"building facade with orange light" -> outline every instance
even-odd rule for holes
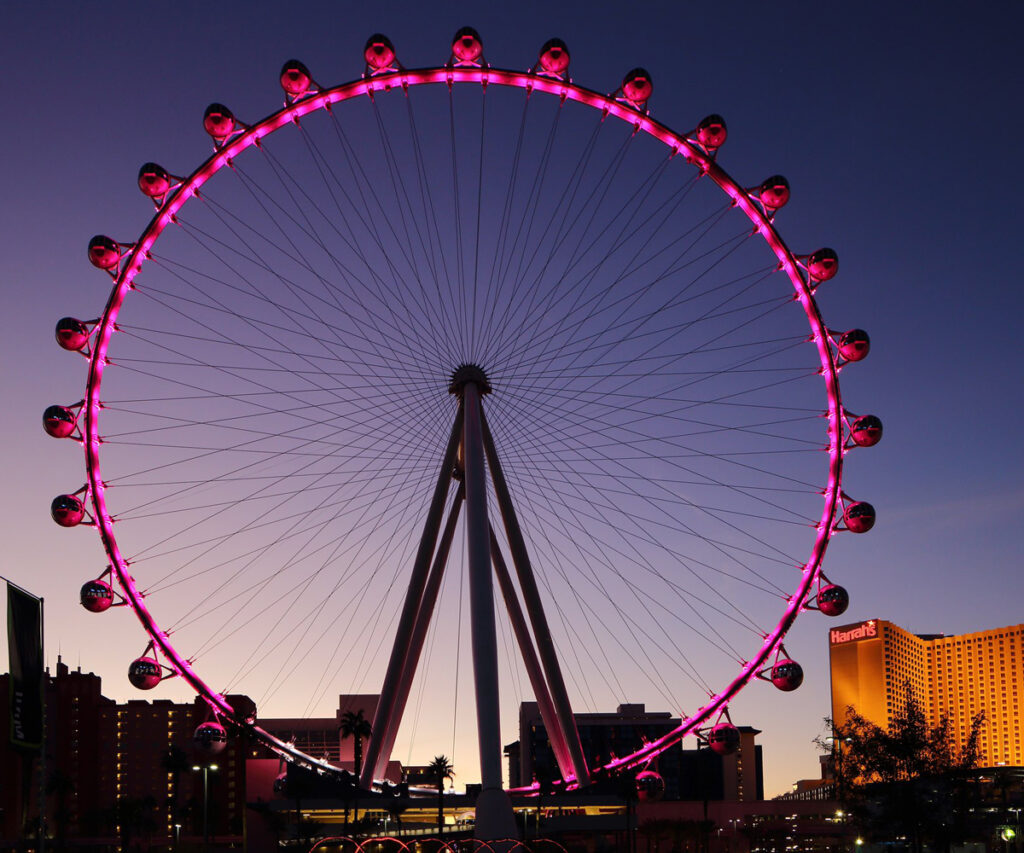
[[[844,723],[851,705],[866,719],[886,728],[904,706],[908,683],[932,726],[947,716],[956,747],[965,746],[974,718],[980,713],[984,715],[981,737],[981,766],[1024,766],[1022,742],[1024,686],[1024,624],[959,635],[916,635],[889,621],[873,619],[832,629],[829,633],[832,717],[838,725]]]

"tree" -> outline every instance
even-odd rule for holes
[[[455,774],[453,766],[446,756],[442,755],[435,757],[429,766],[429,770],[436,782],[438,794],[438,828],[439,834],[443,835],[444,827],[444,782],[454,778]]]
[[[348,711],[341,717],[341,735],[342,741],[352,736],[354,740],[354,771],[357,778],[361,776],[362,764],[362,746],[364,738],[369,738],[372,734],[372,724],[364,717],[364,709],[360,708],[356,712]]]
[[[938,849],[948,851],[953,843],[964,839],[969,831],[969,806],[973,771],[980,757],[979,738],[984,719],[981,713],[974,717],[968,738],[962,749],[955,748],[949,718],[943,717],[933,727],[929,725],[921,706],[907,683],[904,706],[896,712],[886,729],[862,717],[851,705],[847,710],[847,720],[841,725],[825,720],[834,734],[828,748],[832,751],[838,798],[868,834],[891,840],[893,836],[905,838],[915,853],[920,853],[926,840],[932,841]]]

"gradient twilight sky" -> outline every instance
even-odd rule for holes
[[[106,695],[128,697],[122,671],[140,636],[123,624],[106,634],[77,604],[77,588],[102,557],[89,531],[61,531],[49,520],[49,501],[84,481],[78,446],[54,443],[39,428],[39,415],[49,403],[77,401],[84,385],[84,363],[53,342],[53,323],[61,316],[95,317],[105,298],[105,281],[85,260],[86,241],[97,232],[131,240],[151,215],[134,182],[140,163],[152,159],[184,174],[208,154],[209,142],[201,128],[202,109],[211,101],[225,102],[241,117],[263,116],[281,102],[275,77],[284,59],[298,57],[328,86],[359,75],[363,42],[372,31],[387,33],[409,66],[445,61],[452,32],[466,23],[481,32],[491,64],[529,68],[541,43],[557,34],[572,50],[574,80],[610,92],[632,66],[644,65],[654,77],[653,115],[680,130],[713,111],[727,118],[731,135],[719,159],[732,174],[751,185],[778,171],[790,180],[794,197],[777,222],[797,252],[830,244],[841,256],[841,274],[818,294],[832,328],[862,327],[872,335],[871,357],[843,374],[843,397],[852,410],[881,416],[886,436],[877,448],[848,457],[845,491],[876,506],[879,521],[866,537],[839,536],[826,559],[826,572],[852,592],[847,622],[874,617],[892,620],[911,631],[955,633],[1019,623],[1023,588],[1018,518],[1024,510],[1021,453],[1014,428],[1024,414],[1015,339],[1022,314],[1019,163],[1024,124],[1019,88],[1024,72],[1017,41],[1024,19],[1020,4],[887,3],[725,2],[703,9],[694,4],[634,2],[620,6],[527,0],[518,4],[436,3],[347,4],[55,3],[5,5],[0,47],[7,69],[0,84],[7,107],[0,157],[4,178],[0,222],[8,246],[0,270],[9,331],[2,337],[6,553],[0,572],[47,600],[47,654],[103,675]],[[818,772],[813,740],[828,710],[827,625],[813,613],[799,620],[786,646],[803,664],[807,680],[795,698],[755,685],[733,705],[732,720],[764,730],[767,795]]]

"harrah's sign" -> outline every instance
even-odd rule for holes
[[[875,620],[868,621],[848,630],[838,630],[834,629],[830,631],[830,645],[841,644],[868,638],[872,638],[877,636],[877,628]]]

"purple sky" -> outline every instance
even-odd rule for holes
[[[468,23],[482,33],[490,63],[526,69],[544,39],[560,35],[572,49],[574,80],[611,92],[628,69],[641,64],[654,76],[653,114],[672,127],[684,129],[712,111],[726,116],[731,134],[720,161],[750,186],[778,171],[790,179],[794,198],[778,219],[780,230],[797,252],[831,244],[841,256],[841,274],[819,292],[823,313],[832,328],[864,327],[873,336],[871,357],[843,374],[844,400],[852,410],[881,416],[886,436],[877,448],[848,457],[846,491],[875,505],[880,520],[866,537],[840,536],[828,554],[825,570],[853,596],[845,622],[874,617],[889,619],[912,631],[953,633],[1019,623],[1021,592],[1018,520],[1024,505],[1016,425],[1022,417],[1021,374],[1013,342],[1022,309],[1018,157],[1024,122],[1018,105],[1021,68],[1016,40],[1024,19],[1017,3],[989,3],[987,18],[953,4],[862,4],[842,10],[817,3],[721,4],[711,12],[675,3],[632,3],[595,14],[593,4],[523,2],[498,13],[475,4],[396,4],[375,12],[366,5],[309,2],[298,12],[284,4],[147,4],[17,4],[6,6],[0,44],[7,70],[1,82],[8,115],[0,145],[5,181],[0,220],[7,244],[2,277],[9,321],[3,340],[7,556],[0,572],[47,599],[47,652],[102,674],[107,695],[129,696],[122,669],[141,641],[124,615],[108,635],[76,603],[78,585],[103,564],[95,539],[87,530],[61,531],[48,518],[49,501],[85,480],[77,447],[48,440],[38,425],[44,406],[80,399],[85,361],[58,349],[51,334],[58,316],[95,317],[105,299],[105,280],[85,261],[85,244],[95,232],[131,240],[150,215],[134,183],[139,164],[150,159],[185,173],[209,153],[200,121],[206,103],[222,100],[243,117],[263,116],[280,103],[276,74],[284,59],[299,57],[329,86],[359,75],[362,43],[372,31],[386,32],[410,66],[444,61],[453,30]],[[827,625],[813,614],[799,620],[786,647],[803,662],[807,680],[795,698],[756,684],[733,707],[733,721],[763,728],[768,795],[817,772],[812,740],[828,710]],[[431,754],[448,749],[442,736]]]

